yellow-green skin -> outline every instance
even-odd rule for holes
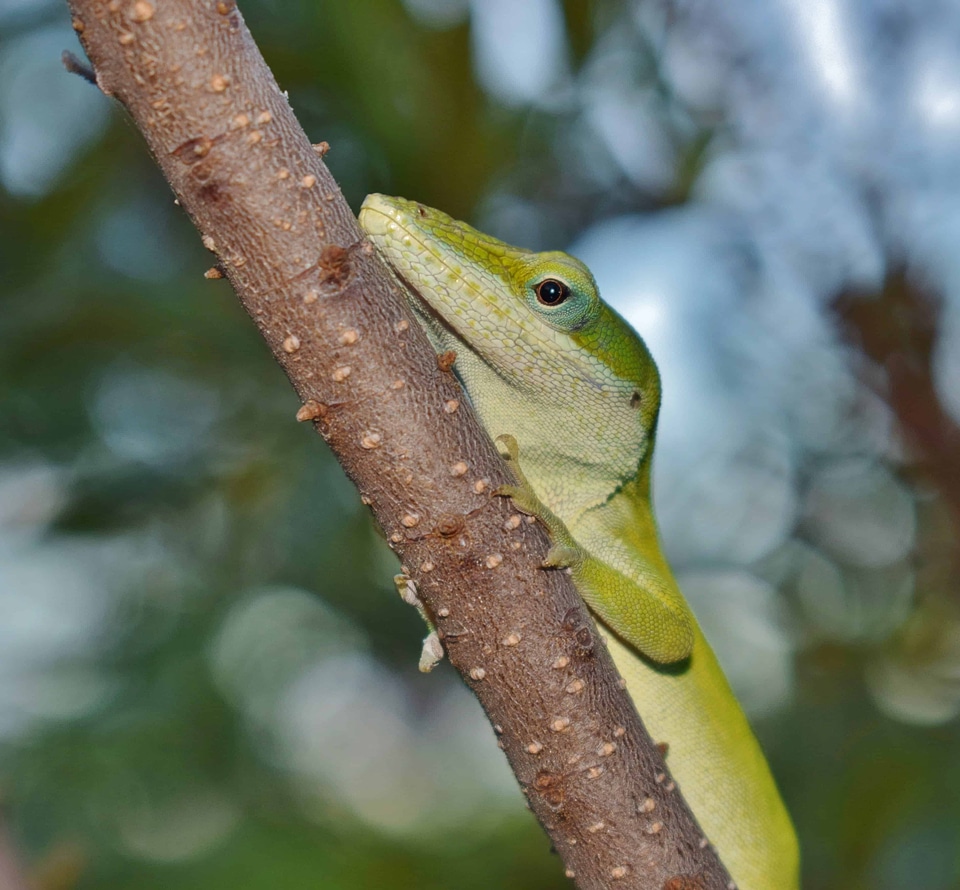
[[[651,737],[668,745],[668,764],[708,839],[714,844],[740,890],[797,890],[799,853],[794,830],[763,755],[745,717],[677,585],[662,552],[650,498],[650,468],[660,397],[659,373],[645,345],[627,323],[600,299],[593,277],[583,263],[561,252],[533,253],[507,245],[433,209],[404,199],[370,194],[361,209],[360,223],[384,257],[415,294],[410,302],[437,350],[456,350],[456,370],[488,433],[506,440],[521,483],[508,491],[522,509],[545,521],[554,543],[547,563],[569,567],[579,592],[605,628],[610,651]],[[537,296],[537,285],[548,279],[564,283],[568,295],[559,305],[545,305]]]

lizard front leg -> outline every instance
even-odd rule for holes
[[[518,444],[515,438],[507,433],[497,437],[496,444],[503,446],[502,455],[508,463],[513,474],[517,480],[517,485],[501,485],[494,492],[495,496],[510,498],[520,512],[533,516],[542,522],[547,529],[552,545],[543,562],[543,567],[552,568],[573,568],[582,562],[586,555],[577,543],[561,519],[542,502],[528,481],[520,466]]]
[[[541,501],[520,468],[518,443],[511,435],[500,435],[496,441],[503,446],[506,458],[518,484],[500,486],[494,494],[511,498],[520,511],[534,516],[543,523],[549,533],[552,544],[543,563],[544,567],[568,568],[579,593],[589,607],[607,627],[646,657],[658,663],[668,664],[684,660],[691,654],[694,638],[694,618],[673,584],[638,554],[620,552],[615,562],[611,554],[602,557],[592,553],[578,542],[563,521]]]

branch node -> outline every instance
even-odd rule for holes
[[[61,57],[62,63],[64,67],[68,72],[79,76],[91,84],[99,88],[97,77],[93,67],[86,63],[72,52],[68,50],[63,50]],[[80,33],[84,30],[83,22],[79,19],[75,18],[73,21],[74,30]]]

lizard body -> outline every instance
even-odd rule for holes
[[[650,469],[660,398],[660,375],[645,345],[627,323],[601,300],[588,268],[561,252],[533,253],[505,244],[435,210],[405,199],[370,195],[361,209],[360,224],[411,292],[410,304],[438,351],[456,350],[456,371],[488,434],[504,441],[520,484],[505,489],[521,509],[543,520],[554,542],[546,564],[569,568],[579,593],[598,618],[615,662],[651,736],[669,745],[669,765],[694,813],[741,890],[798,890],[798,853],[795,833],[759,745],[663,556],[650,498]]]

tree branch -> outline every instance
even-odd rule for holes
[[[422,601],[438,627],[450,660],[481,701],[529,803],[581,890],[620,887],[647,890],[722,890],[730,881],[710,847],[700,848],[701,833],[666,772],[661,754],[642,728],[589,615],[566,575],[538,568],[548,545],[542,528],[519,519],[509,503],[490,494],[506,477],[504,465],[465,401],[449,369],[443,370],[408,311],[396,282],[362,235],[337,186],[292,114],[232,0],[70,0],[74,22],[104,92],[119,99],[130,113],[175,192],[304,403],[297,418],[312,421],[338,457],[418,585]]]
[[[952,513],[955,533],[960,537],[960,429],[941,404],[934,376],[934,356],[941,314],[941,301],[936,294],[913,279],[905,269],[895,269],[888,275],[879,294],[843,292],[834,299],[833,307],[846,337],[866,356],[886,371],[886,389],[882,394],[895,415],[919,468],[934,484]]]

